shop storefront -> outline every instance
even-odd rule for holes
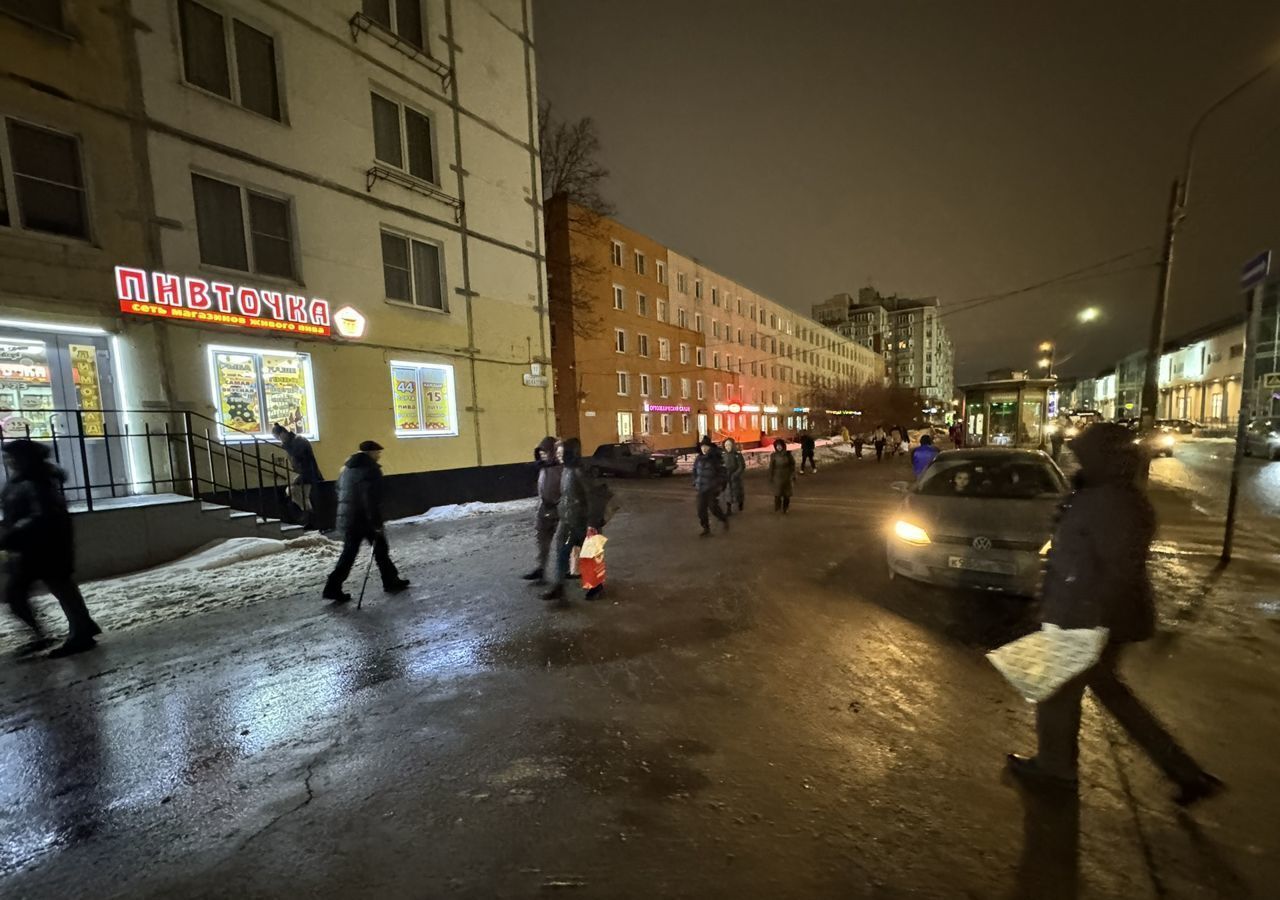
[[[1047,439],[1045,425],[1050,415],[1051,401],[1057,389],[1056,379],[1020,379],[1016,378],[961,387],[965,397],[964,416],[967,444],[971,446],[995,446],[1037,448],[1044,446]]]

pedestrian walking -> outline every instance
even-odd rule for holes
[[[559,522],[558,508],[561,492],[561,481],[563,468],[556,454],[557,442],[555,437],[546,436],[534,450],[535,463],[538,467],[537,487],[538,505],[535,515],[536,561],[534,569],[523,576],[524,580],[545,582],[546,563]]]
[[[872,441],[876,454],[877,462],[882,462],[887,441],[887,436],[883,425],[876,427],[872,435]]]
[[[920,437],[919,446],[911,453],[911,459],[914,475],[918,479],[933,462],[938,455],[939,451],[934,445],[932,435],[925,434]]]
[[[855,453],[855,457],[859,459],[863,458],[863,450],[865,441],[864,435],[860,432],[853,436],[853,445]]]
[[[797,476],[794,456],[786,448],[786,443],[780,438],[774,441],[774,450],[770,457],[769,468],[770,484],[774,494],[775,512],[788,513],[791,500],[793,487]]]
[[[736,441],[731,438],[724,440],[723,456],[727,486],[725,491],[726,513],[731,513],[735,504],[738,511],[742,513],[744,506],[744,478],[746,466],[745,458]]]
[[[377,565],[386,593],[397,593],[406,589],[410,582],[400,576],[389,554],[389,547],[385,533],[382,502],[383,476],[379,461],[384,451],[382,445],[370,440],[361,443],[357,452],[348,459],[340,473],[337,484],[338,499],[337,530],[342,535],[343,545],[340,556],[326,583],[322,597],[337,603],[350,602],[351,596],[342,589],[361,547],[366,541],[372,545],[373,560]]]
[[[30,601],[31,590],[41,581],[59,602],[68,624],[68,636],[65,642],[50,653],[51,657],[67,656],[92,649],[101,630],[91,617],[79,588],[74,579],[74,537],[72,520],[61,491],[66,474],[49,461],[50,449],[45,445],[24,438],[4,444],[4,455],[9,474],[0,498],[3,521],[0,544],[6,555],[6,575],[5,598],[13,614],[31,629],[34,639],[23,648],[23,652],[35,652],[50,643],[34,614]]]
[[[693,483],[697,496],[697,515],[702,528],[701,536],[710,536],[710,516],[712,515],[721,522],[726,533],[729,529],[729,518],[720,507],[719,496],[726,486],[725,465],[721,453],[708,436],[704,436],[699,445],[699,456],[694,460],[693,473]]]
[[[562,608],[569,605],[564,583],[570,576],[570,563],[574,549],[581,547],[586,538],[590,516],[593,481],[582,465],[581,441],[577,438],[568,438],[557,444],[556,453],[561,469],[560,494],[558,502],[558,524],[552,543],[556,563],[549,588],[542,596],[546,601],[557,600]]]
[[[817,470],[815,455],[816,449],[816,441],[807,431],[800,436],[799,441],[801,448],[802,457],[800,467],[800,474],[804,474],[806,465],[811,466],[815,474]]]
[[[310,441],[278,423],[272,423],[272,434],[280,443],[288,457],[295,475],[288,491],[288,498],[298,523],[309,526],[315,521],[315,488],[324,482]]]
[[[1129,431],[1120,425],[1100,424],[1085,431],[1070,445],[1080,464],[1075,491],[1068,500],[1055,527],[1042,596],[1042,620],[1065,629],[1108,628],[1108,642],[1098,662],[1037,705],[1036,724],[1038,750],[1033,758],[1011,753],[1006,760],[1011,771],[1021,779],[1042,784],[1072,785],[1077,781],[1078,736],[1083,696],[1086,686],[1150,758],[1180,787],[1175,799],[1184,806],[1223,790],[1222,783],[1199,766],[1119,677],[1118,667],[1125,645],[1149,639],[1155,631],[1155,613],[1146,560],[1155,531],[1155,512],[1137,482],[1142,460]]]

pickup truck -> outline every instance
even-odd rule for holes
[[[674,457],[666,455],[655,455],[646,445],[639,443],[613,443],[601,445],[584,462],[589,473],[594,476],[603,475],[649,477],[654,475],[669,476],[674,473],[678,462]]]

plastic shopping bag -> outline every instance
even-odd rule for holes
[[[604,584],[606,572],[604,550],[608,539],[593,529],[589,529],[587,537],[583,543],[579,557],[579,565],[582,588],[589,591]]]
[[[1026,636],[989,652],[987,658],[1028,702],[1040,702],[1049,698],[1066,683],[1096,664],[1108,639],[1109,633],[1107,628],[1083,629],[1063,629],[1051,624],[1045,624],[1042,630]]]

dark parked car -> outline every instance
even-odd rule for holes
[[[669,455],[655,454],[645,444],[632,442],[600,445],[591,457],[585,461],[588,471],[594,476],[604,475],[648,477],[655,475],[669,476],[676,470],[677,460]]]
[[[1244,454],[1248,456],[1258,456],[1272,460],[1280,460],[1280,418],[1257,418],[1250,422],[1246,431]]]
[[[1203,427],[1201,424],[1187,419],[1163,419],[1156,422],[1157,426],[1163,427],[1184,435],[1190,435],[1195,433],[1199,429]]]

